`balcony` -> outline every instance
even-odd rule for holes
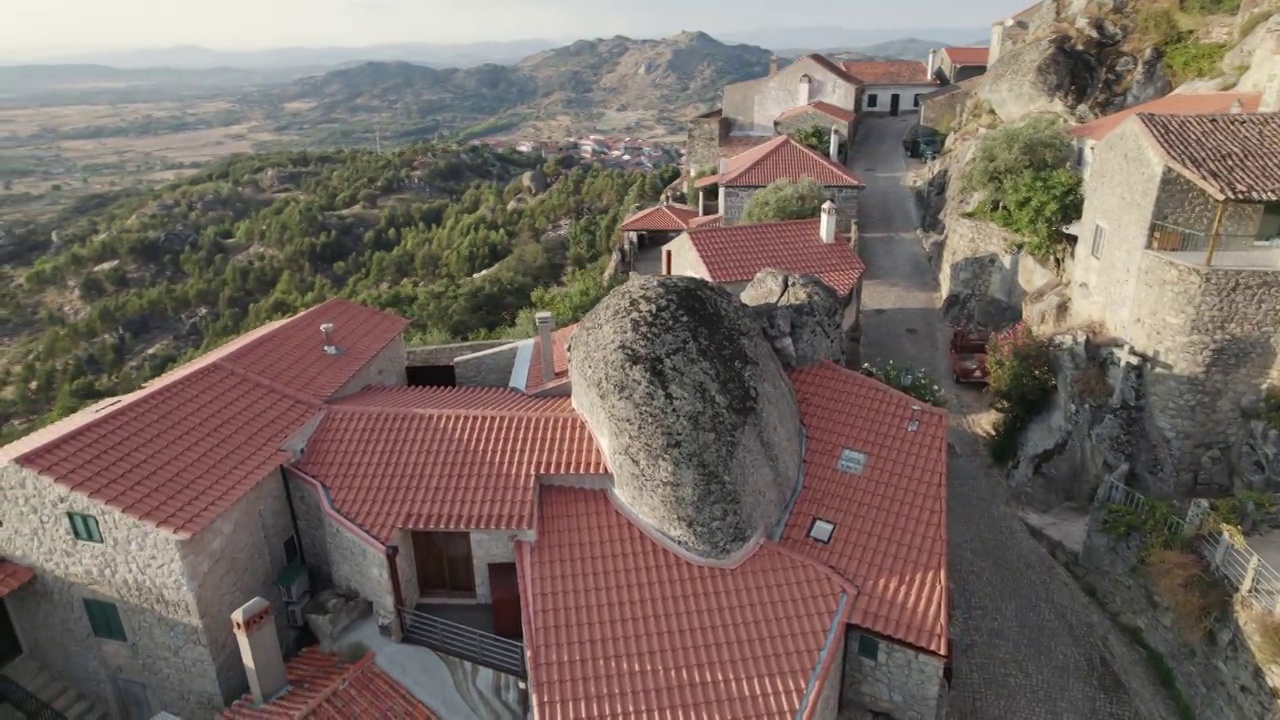
[[[1280,270],[1280,235],[1236,235],[1218,234],[1185,228],[1154,220],[1150,226],[1146,248],[1178,261],[1201,266],[1226,268]]]

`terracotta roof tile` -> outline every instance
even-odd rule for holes
[[[983,47],[947,47],[942,50],[954,66],[986,66],[989,58],[989,48]]]
[[[864,61],[846,61],[841,63],[842,68],[862,85],[906,86],[915,85],[937,85],[937,80],[928,76],[926,64],[920,61],[908,60],[866,60]]]
[[[815,53],[804,56],[801,60],[809,59],[824,69],[832,73],[844,81],[854,84],[859,82],[858,78],[852,76],[845,68],[843,63],[836,63],[823,55]]]
[[[542,370],[541,337],[534,338],[531,358],[524,391],[528,393],[535,393],[551,389],[562,385],[567,382],[568,374],[568,355],[567,350],[568,342],[579,325],[575,323],[553,331],[552,335],[554,366],[554,380],[547,382],[543,380]]]
[[[459,410],[478,410],[504,412],[563,413],[572,413],[571,399],[567,396],[555,398],[535,398],[508,387],[461,386],[457,387],[417,387],[396,386],[372,388],[340,399],[330,403],[331,407],[378,409]]]
[[[650,231],[678,231],[686,229],[690,220],[698,216],[697,209],[688,206],[675,204],[663,204],[642,210],[628,217],[619,225],[619,230],[624,232],[631,231],[643,232]]]
[[[763,187],[778,179],[786,178],[796,180],[811,178],[828,187],[862,187],[863,183],[847,168],[784,135],[782,135],[728,160],[724,171],[717,175],[699,179],[695,185],[701,187],[716,183],[729,187]]]
[[[1069,133],[1077,137],[1095,141],[1101,140],[1124,121],[1138,113],[1188,115],[1226,113],[1238,99],[1245,112],[1256,112],[1260,101],[1260,93],[1213,92],[1209,93],[1185,93],[1171,94],[1070,128]]]
[[[723,221],[723,216],[719,214],[697,217],[690,222],[690,229],[702,227],[717,227],[721,225]]]
[[[493,396],[491,408],[444,410],[331,406],[309,440],[298,469],[326,486],[335,510],[381,541],[389,542],[396,528],[449,530],[522,529],[532,527],[536,478],[540,475],[600,475],[609,472],[587,426],[561,398],[527,398],[518,411],[495,409],[508,406],[509,398]]]
[[[804,484],[781,538],[783,546],[828,566],[860,588],[851,623],[941,656],[947,655],[947,417],[944,410],[921,406],[917,431],[907,429],[918,401],[859,373],[825,362],[791,374],[806,433]],[[836,468],[843,448],[865,453],[865,465],[858,476]],[[815,517],[834,522],[835,528],[830,544],[823,545],[807,537]]]
[[[731,158],[774,139],[772,136],[729,136],[720,141],[719,148],[721,158]]]
[[[1137,116],[1166,157],[1191,179],[1219,198],[1239,202],[1280,202],[1280,112],[1204,115],[1160,115],[1141,113]]]
[[[62,485],[139,519],[186,537],[201,531],[288,458],[280,446],[316,414],[324,400],[353,378],[365,363],[399,335],[407,321],[345,300],[332,300],[283,322],[274,324],[167,375],[138,393],[77,413],[77,421],[60,424],[56,433],[41,434],[38,443],[24,443],[13,461]],[[336,356],[322,353],[321,322],[335,322],[335,340],[344,352]]]
[[[830,637],[844,625],[853,594],[831,573],[768,542],[732,569],[700,566],[665,548],[622,515],[603,490],[543,486],[535,541],[518,543],[517,561],[527,629],[525,638],[534,714],[542,720],[722,717],[740,719],[799,717],[806,701],[815,703],[824,682],[841,682],[839,677],[827,677],[839,648],[822,656]],[[816,675],[815,687],[806,695],[806,687]]]
[[[34,572],[30,569],[12,561],[0,557],[0,597],[1,599],[31,580],[34,576]]]
[[[283,696],[257,707],[251,694],[247,694],[222,713],[223,720],[350,720],[357,718],[372,720],[439,720],[428,708],[377,666],[371,652],[354,663],[343,662],[338,656],[324,653],[313,647],[305,649],[285,666],[290,687]]]
[[[819,112],[846,123],[853,121],[856,116],[853,112],[823,101],[815,101],[806,105],[802,105],[786,110],[779,115],[777,119],[782,119],[795,116],[806,112],[815,111]]]
[[[795,274],[811,274],[817,276],[843,297],[854,288],[865,270],[863,262],[849,245],[847,237],[838,235],[835,243],[829,244],[821,242],[819,232],[820,220],[814,219],[718,227],[704,227],[689,231],[688,235],[693,246],[706,268],[711,282],[728,283],[749,280],[762,270],[772,268]]]

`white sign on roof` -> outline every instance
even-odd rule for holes
[[[836,467],[841,471],[852,474],[861,474],[864,468],[867,458],[866,454],[862,452],[853,450],[843,447]]]

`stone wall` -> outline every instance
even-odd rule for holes
[[[81,693],[111,705],[111,678],[132,680],[146,685],[152,708],[188,717],[209,717],[222,707],[222,694],[183,560],[178,538],[65,489],[14,464],[0,465],[0,522],[4,535],[4,555],[36,572],[34,581],[5,599],[30,655]],[[93,637],[83,602],[87,597],[116,604],[128,639],[125,643]],[[74,539],[66,512],[85,513],[96,517],[104,543],[82,542]]]
[[[845,644],[845,637],[850,627],[844,624],[839,633],[833,640],[832,647],[828,650],[835,656],[820,695],[816,700],[815,707],[810,717],[814,720],[837,720],[839,715],[844,663],[845,661],[843,649]]]
[[[832,117],[816,109],[808,109],[775,121],[775,130],[777,134],[792,134],[815,126],[820,127],[825,131],[829,131],[832,127],[836,127],[841,138],[846,141],[853,137],[853,122],[845,122]],[[829,148],[825,148],[821,151],[826,155]]]
[[[1008,249],[1018,239],[1016,235],[986,221],[968,218],[957,213],[948,219],[939,268],[940,293],[944,297],[955,294],[991,295],[1017,305],[1027,290],[1019,284],[1019,268],[1024,261],[1030,261],[1029,256]]]
[[[509,385],[520,343],[516,341],[507,341],[497,347],[472,354],[459,357],[454,360],[456,386],[475,386],[504,387]]]
[[[229,704],[249,689],[238,643],[232,631],[231,613],[257,595],[281,608],[283,600],[274,582],[286,566],[284,544],[294,533],[282,478],[279,471],[273,471],[250,492],[201,533],[181,543],[182,558],[187,577],[191,578],[201,622],[215,666],[223,701]],[[277,632],[283,646],[287,623],[286,612],[276,613]]]
[[[690,175],[706,167],[718,168],[720,156],[719,148],[721,139],[727,134],[727,120],[718,114],[713,117],[697,117],[689,121],[685,153],[686,173]]]
[[[406,365],[412,367],[418,366],[447,365],[453,364],[457,358],[481,352],[509,344],[510,340],[485,340],[464,342],[439,345],[410,347],[406,351]]]
[[[759,135],[773,135],[775,119],[786,110],[815,101],[824,101],[845,109],[854,110],[857,99],[858,87],[807,58],[802,58],[781,69],[772,76],[731,84],[724,88],[723,114],[730,122],[729,130],[732,134]],[[803,74],[810,77],[808,98],[801,96],[800,79]]]
[[[964,111],[974,94],[972,87],[965,85],[953,85],[946,88],[930,93],[923,98],[920,113],[920,124],[947,132],[956,128]]]
[[[740,222],[746,205],[752,196],[762,188],[734,187],[721,187],[721,196],[720,211],[724,218],[723,225],[734,225]],[[843,231],[849,228],[853,220],[857,219],[860,188],[828,187],[826,189],[837,210],[838,227]]]
[[[1165,167],[1161,177],[1158,194],[1151,217],[1152,221],[1160,221],[1185,229],[1204,233],[1206,240],[1211,232],[1217,212],[1218,202],[1196,184],[1171,168]],[[1247,236],[1251,238],[1257,234],[1261,223],[1264,204],[1227,203],[1220,228],[1221,236]],[[1232,244],[1229,237],[1222,237],[1219,248]]]
[[[1097,513],[1091,519],[1080,560],[1078,573],[1082,581],[1093,588],[1095,597],[1123,624],[1139,632],[1145,643],[1162,656],[1172,671],[1180,690],[1199,718],[1264,718],[1276,716],[1275,688],[1258,665],[1249,644],[1231,612],[1225,613],[1200,640],[1192,640],[1178,624],[1166,601],[1150,581],[1138,557],[1142,538],[1136,536],[1121,540],[1109,536],[1101,528]]]
[[[851,626],[845,641],[845,662],[843,672],[844,704],[860,707],[887,714],[896,720],[939,720],[942,716],[945,695],[943,675],[944,663],[940,658],[878,638],[878,658],[874,661],[862,657],[858,651],[861,633]]]

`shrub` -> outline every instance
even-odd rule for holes
[[[1031,419],[1046,405],[1056,389],[1056,380],[1052,367],[1052,345],[1049,340],[1037,337],[1024,322],[992,335],[987,346],[988,386],[995,400],[995,409],[1007,415],[1018,415]]]
[[[1190,640],[1198,640],[1210,629],[1217,618],[1229,605],[1229,597],[1224,587],[1212,573],[1205,559],[1196,552],[1176,549],[1154,551],[1147,558],[1145,563],[1148,574],[1164,601],[1168,604],[1177,623]]]
[[[1234,14],[1239,8],[1239,0],[1189,0],[1182,3],[1181,9],[1186,14],[1180,15],[1173,6],[1150,3],[1141,5],[1136,12],[1134,38],[1139,44],[1159,48],[1163,54],[1163,64],[1171,80],[1175,86],[1197,78],[1215,77],[1221,73],[1221,63],[1229,48],[1226,44],[1201,42],[1195,39],[1196,18],[1203,15]]]
[[[813,125],[790,134],[790,138],[824,156],[829,155],[831,128],[819,125]],[[841,139],[838,146],[839,157],[844,157],[846,152],[847,144],[845,140]]]
[[[1175,86],[1180,85],[1192,79],[1214,77],[1221,73],[1221,64],[1229,48],[1226,44],[1199,42],[1188,36],[1164,46],[1164,66]]]
[[[988,439],[988,449],[991,459],[1000,464],[1008,464],[1017,456],[1018,441],[1027,422],[1022,416],[1002,415],[997,419],[991,434]]]
[[[821,206],[829,199],[826,189],[815,180],[809,178],[793,181],[787,178],[782,178],[757,191],[747,202],[742,215],[743,223],[755,223],[812,218],[818,217]]]
[[[906,365],[896,365],[891,359],[883,367],[877,368],[865,363],[862,368],[862,373],[896,389],[922,402],[939,407],[945,407],[946,403],[943,392],[933,379],[925,371]]]

